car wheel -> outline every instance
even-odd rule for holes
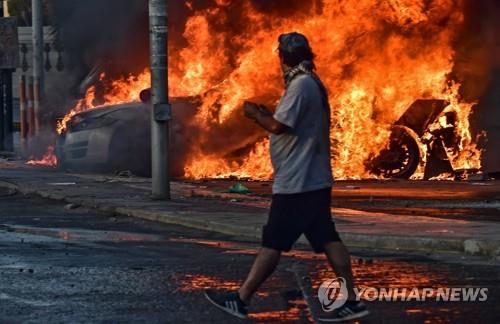
[[[418,167],[421,159],[419,146],[417,142],[407,129],[400,127],[395,127],[391,134],[389,146],[380,152],[379,155],[372,159],[369,163],[369,168],[374,174],[383,176],[385,178],[395,178],[408,179],[414,174]]]

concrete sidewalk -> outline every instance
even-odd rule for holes
[[[149,179],[141,178],[78,174],[72,174],[50,169],[27,167],[18,162],[8,162],[4,160],[0,162],[0,187],[9,188],[24,194],[35,194],[47,198],[67,202],[69,208],[81,206],[119,214],[238,236],[243,238],[256,240],[260,239],[262,225],[266,222],[269,198],[264,196],[231,194],[211,190],[203,186],[179,182],[172,183],[172,202],[152,201],[149,196],[151,183]],[[500,223],[443,219],[420,216],[397,215],[381,213],[373,213],[343,208],[333,208],[334,217],[339,231],[345,243],[351,247],[414,251],[430,253],[438,252],[490,256],[498,259],[500,255]],[[299,243],[306,243],[302,237]]]

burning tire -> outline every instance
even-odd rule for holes
[[[372,172],[387,178],[392,178],[409,179],[415,172],[420,162],[420,151],[418,143],[407,128],[399,126],[395,126],[392,131],[389,146],[379,153],[380,154],[370,161],[369,166]]]

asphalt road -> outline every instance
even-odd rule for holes
[[[240,322],[211,307],[202,295],[204,287],[236,288],[252,263],[258,244],[240,241],[236,238],[129,218],[97,213],[80,208],[72,209],[66,206],[39,198],[13,195],[3,190],[0,195],[0,323],[81,323],[106,322],[119,323],[136,322],[159,323],[225,323]],[[451,257],[387,254],[375,251],[353,251],[353,264],[359,286],[380,287],[488,287],[488,300],[483,302],[392,302],[380,301],[368,302],[372,315],[362,323],[405,323],[440,322],[467,323],[472,321],[484,323],[494,323],[500,320],[499,294],[500,284],[499,266],[474,259],[468,260]],[[298,283],[290,269],[300,269],[299,276],[311,278],[312,287],[316,287],[323,279],[333,277],[324,260],[306,251],[296,251],[285,256],[276,273],[259,292],[251,308],[251,320],[255,322],[311,322],[313,318],[300,293]]]

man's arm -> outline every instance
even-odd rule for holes
[[[245,102],[244,106],[245,116],[253,120],[260,126],[267,131],[274,134],[281,134],[287,131],[290,128],[274,119],[272,113],[268,110],[262,105],[258,105],[254,103],[249,102]]]

